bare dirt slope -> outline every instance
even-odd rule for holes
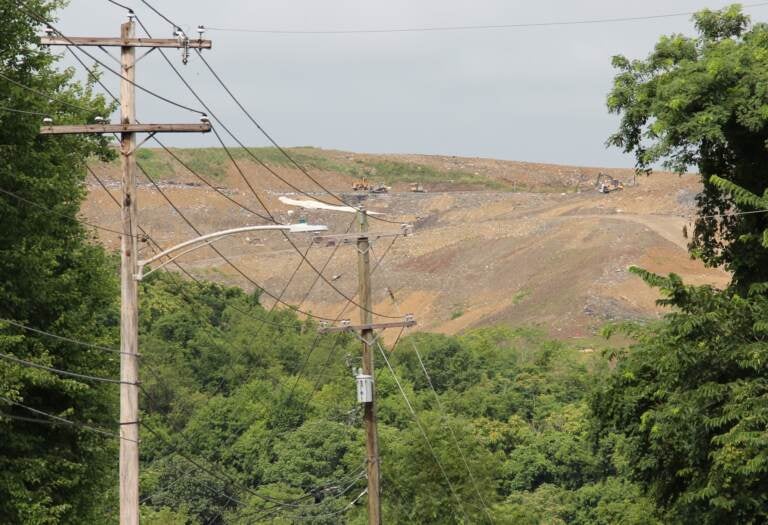
[[[641,178],[623,191],[604,195],[594,190],[598,169],[478,159],[407,155],[388,156],[366,155],[306,148],[293,150],[321,183],[351,200],[364,199],[369,209],[393,220],[415,224],[415,235],[389,246],[388,238],[376,242],[374,258],[388,253],[374,275],[375,309],[386,314],[415,313],[422,328],[451,333],[490,323],[536,324],[561,337],[588,336],[608,320],[658,316],[657,293],[626,271],[633,264],[661,273],[676,272],[692,283],[726,284],[726,272],[706,268],[689,258],[682,229],[689,226],[695,196],[699,190],[698,177],[661,174]],[[167,195],[202,233],[264,221],[240,208],[172,163],[166,155],[150,151],[142,161]],[[301,259],[278,233],[226,239],[218,245],[248,276],[278,296]],[[353,217],[342,213],[294,210],[279,201],[281,195],[304,199],[290,185],[321,195],[318,189],[302,174],[274,156],[269,164],[291,184],[281,183],[241,153],[238,162],[254,189],[278,220],[292,222],[302,215],[310,222],[327,224],[331,230],[344,231]],[[258,213],[264,210],[237,171],[224,162],[219,150],[179,151],[222,193]],[[168,246],[195,235],[153,187],[143,183],[139,196],[141,224],[161,245]],[[346,301],[304,265],[285,292],[284,300],[328,317],[338,317]],[[207,248],[185,257],[184,264],[195,275],[249,288],[253,286]],[[347,296],[356,294],[355,249],[341,246],[323,273]],[[90,221],[118,229],[118,209],[92,180],[89,197],[83,211]],[[362,196],[349,192],[351,181],[360,176],[388,183],[394,188],[389,194]],[[114,193],[119,189],[116,165],[93,166]],[[315,268],[323,268],[334,248],[314,246],[307,254]],[[632,170],[605,170],[629,184],[634,180]],[[411,181],[423,181],[428,193],[412,193],[407,189]],[[373,220],[371,230],[394,231],[398,226]],[[118,238],[107,233],[100,238],[109,248],[117,248]],[[296,243],[305,251],[310,238],[297,235]],[[342,317],[356,318],[357,313],[349,308]],[[394,306],[387,288],[391,290],[400,306]]]

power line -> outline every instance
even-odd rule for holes
[[[75,47],[82,53],[103,67],[103,68],[142,91],[162,101],[179,108],[201,115],[205,115],[205,112],[185,105],[177,102],[137,83],[115,70],[75,43],[60,31],[48,20],[44,17],[20,6],[20,9],[32,18],[36,20],[40,23],[45,23],[70,45]]]
[[[14,113],[30,115],[37,116],[49,117],[50,115],[49,113],[45,113],[32,111],[24,110],[13,108],[0,106],[0,111],[12,112]]]
[[[344,299],[358,307],[380,317],[384,317],[395,318],[368,309],[364,306],[356,302],[353,298],[349,296],[341,290],[326,277],[324,276],[322,271],[318,270],[307,257],[303,255],[291,237],[285,231],[280,232],[298,254],[301,256],[303,261],[314,271],[318,278],[322,279],[326,284]],[[270,216],[274,218],[264,202],[260,199],[254,188],[248,183],[246,177],[234,158],[225,145],[215,128],[212,128],[212,130],[222,146],[225,150],[241,176],[246,182],[249,188],[259,201]]]
[[[347,512],[348,512],[366,491],[365,490],[353,500],[337,511],[323,514],[303,516],[304,515],[283,515],[282,517],[300,521],[326,519],[338,516]],[[344,490],[339,493],[334,495],[333,497],[339,497],[351,490],[357,482],[365,477],[366,471],[362,471]],[[254,522],[259,522],[276,514],[279,510],[277,510],[261,514],[253,518]],[[245,516],[241,515],[241,517],[247,517],[252,514],[246,514]],[[263,512],[263,508],[258,511]]]
[[[268,140],[285,158],[315,184],[321,189],[336,199],[343,204],[350,206],[352,205],[313,177],[306,168],[302,165],[284,148],[274,139],[243,105],[212,67],[202,54],[198,50],[198,55],[209,71],[219,83],[225,91],[246,116]],[[374,215],[373,218],[388,223],[401,224],[397,221],[391,221]]]
[[[335,354],[335,346],[328,358],[320,371],[317,375],[311,392],[304,404],[302,410],[306,410],[306,408],[319,387],[320,383],[324,376],[326,370]],[[387,248],[378,259],[371,271],[371,276],[375,273],[385,258],[396,241],[398,237],[394,237]],[[352,303],[347,303],[337,316],[336,321],[342,318],[347,309]],[[291,390],[291,394],[298,384],[298,377]],[[341,244],[337,244],[333,252],[334,254]],[[302,370],[306,366],[309,356],[308,355]],[[311,288],[307,291],[306,299]]]
[[[275,140],[251,114],[239,100],[198,50],[198,55],[206,67],[230,97],[247,117],[272,144],[284,156],[307,177],[320,188],[343,204],[350,205],[345,200],[322,184],[315,178],[283,148]],[[288,182],[252,153],[250,149],[241,142],[216,115],[202,99],[168,58],[163,50],[159,50],[164,59],[197,100],[222,127],[252,158],[285,184],[304,195],[311,198],[315,197]],[[145,0],[140,0],[161,17],[175,27],[180,27],[152,6]],[[151,37],[150,33],[137,16],[137,21],[147,35]],[[397,221],[390,221],[386,219],[374,216],[375,219],[385,222],[401,224]],[[222,141],[222,146],[226,148]]]
[[[282,182],[296,191],[310,198],[316,198],[311,195],[300,188],[294,185],[281,176],[248,148],[213,111],[186,79],[167,56],[162,49],[158,49],[159,52],[169,66],[184,85],[203,107],[207,111],[207,115],[214,119],[241,148],[245,151],[260,165],[272,175]],[[147,35],[151,38],[151,34],[141,20],[137,16],[137,21]],[[227,147],[223,142],[217,132],[213,130],[222,146],[231,158],[232,158]],[[245,183],[250,187],[250,182]],[[257,197],[258,201],[261,198]]]
[[[97,182],[102,189],[106,192],[112,202],[119,208],[121,207],[120,203],[116,197],[112,194],[101,179],[96,175],[95,171],[86,164],[86,169]],[[137,225],[137,227],[144,237],[157,248],[158,252],[164,251],[162,247],[157,243],[141,225]],[[195,277],[184,268],[175,260],[171,262],[183,273],[192,280],[199,282]]]
[[[123,235],[122,232],[97,225],[60,212],[55,211],[41,204],[34,202],[6,189],[0,188],[0,193],[5,194],[25,203],[43,210],[44,211],[49,214],[61,217],[71,221],[76,222],[101,230],[119,235]]]
[[[7,354],[0,353],[0,358],[13,362],[23,366],[40,369],[60,375],[72,377],[85,380],[116,384],[128,384],[133,385],[138,384],[120,380],[71,372],[55,368],[42,365]]]
[[[14,405],[24,409],[32,413],[37,414],[58,422],[114,438],[135,442],[136,441],[123,437],[118,434],[95,427],[66,419],[52,414],[47,413],[12,400],[4,396],[0,396],[0,399],[12,405]],[[20,416],[5,416],[4,413],[1,417],[11,417],[15,419],[22,419]]]
[[[212,129],[214,133],[249,188],[265,210],[272,222],[277,223],[266,205],[250,183],[219,135],[215,128]],[[361,306],[356,303],[330,281],[321,274],[301,252],[288,234],[281,232],[291,245],[309,266],[333,289],[344,298],[358,306]],[[269,296],[291,308],[296,308],[286,303],[262,287],[246,275],[216,248],[211,244],[212,249],[242,276],[249,282],[261,290]],[[210,113],[210,109],[192,87],[175,67],[162,50],[159,50],[166,61],[183,83],[205,108]],[[145,175],[166,200],[198,235],[201,234],[170,200],[153,180],[149,176],[146,171],[142,169]],[[291,185],[259,159],[251,153],[253,157],[278,178],[298,191],[310,196],[298,188]],[[222,126],[246,151],[250,152],[211,111],[211,116],[217,120]],[[296,310],[303,314],[323,320],[330,320],[332,319],[318,316],[301,310]],[[118,101],[117,97],[107,89],[105,85],[96,77],[97,82],[101,85],[114,100]],[[144,25],[137,16],[137,21],[144,31],[150,36]],[[94,72],[78,59],[81,64],[92,76]],[[372,314],[384,317],[388,316],[371,312]]]
[[[59,335],[35,328],[30,327],[18,322],[4,318],[0,318],[0,323],[7,323],[27,331],[55,339],[75,344],[81,346],[107,352],[111,352],[119,354],[123,353],[119,349],[101,346],[85,342]]]
[[[212,67],[198,50],[198,54],[202,61],[210,72],[245,115],[282,155],[317,186],[340,202],[348,206],[354,207],[340,196],[322,184],[302,165],[280,145],[276,141],[262,126],[243,105]],[[394,221],[373,215],[371,217],[382,222],[394,224],[401,224],[401,221]],[[315,198],[304,192],[300,192],[311,198]],[[249,153],[251,152],[241,144]],[[319,199],[314,199],[323,202]]]
[[[428,382],[430,388],[433,393],[444,424],[444,427],[448,429],[455,447],[459,453],[465,467],[478,497],[490,522],[494,523],[489,508],[480,491],[475,477],[470,467],[466,457],[453,428],[447,421],[445,417],[445,410],[434,387],[430,376],[420,354],[411,337],[410,342],[417,356],[419,363]]]
[[[768,213],[768,209],[757,210],[740,212],[728,212],[719,214],[703,215],[701,216],[697,215],[689,217],[692,219],[721,218],[726,217],[739,216],[750,215],[764,213]]]
[[[298,35],[344,35],[367,34],[408,33],[491,30],[516,29],[526,28],[605,24],[652,20],[690,16],[695,15],[697,11],[685,11],[654,15],[573,20],[533,22],[527,23],[496,24],[478,25],[438,26],[368,29],[297,30],[279,29],[256,29],[207,26],[206,29],[216,31],[267,34]],[[742,7],[747,8],[762,7],[768,5],[768,1],[749,4],[743,4]]]
[[[494,523],[490,510],[481,493],[478,486],[477,481],[470,467],[466,457],[453,428],[448,422],[445,416],[446,412],[438,395],[419,351],[412,337],[409,341],[418,359],[421,368],[425,376],[436,401],[444,427],[448,429],[455,447],[459,454],[466,469],[478,497],[490,522]],[[390,297],[399,315],[402,315],[402,312],[391,288],[387,287],[390,289]],[[397,337],[399,342],[400,336]]]
[[[199,180],[218,194],[231,202],[240,208],[268,222],[272,222],[272,219],[256,211],[234,199],[200,175],[194,170],[174,152],[156,137],[152,139],[167,153],[177,162]]]
[[[252,157],[279,179],[298,191],[312,198],[312,196],[288,182],[279,175],[251,152],[215,115],[207,105],[168,58],[161,48],[159,51],[173,71],[201,104],[211,115]],[[271,221],[277,223],[264,202],[250,183],[214,127],[212,130],[246,184],[265,210]],[[357,303],[338,288],[320,272],[315,267],[301,252],[292,239],[285,231],[281,233],[308,265],[315,272],[337,293],[347,300],[360,307],[366,309],[361,305]],[[278,298],[260,286],[247,276],[213,246],[210,246],[218,255],[223,258],[240,274],[250,282],[262,290],[273,299],[278,300]],[[197,231],[178,209],[151,179],[143,168],[144,173],[170,204],[193,230]],[[144,31],[151,37],[146,27],[137,16],[137,21]],[[317,316],[301,311],[301,313],[323,320],[332,320]],[[82,61],[78,60],[83,67],[93,75],[93,73]],[[372,314],[382,317],[395,318],[388,316],[371,311]],[[119,100],[108,89],[107,91],[114,100]],[[98,83],[106,89],[103,83],[97,78]],[[287,303],[283,303],[290,307]]]
[[[89,74],[105,91],[113,100],[119,104],[119,99],[103,82],[93,69],[88,67],[82,59],[80,58],[72,47],[73,46],[65,46],[67,51],[72,55],[75,59]],[[79,49],[79,47],[78,50],[83,51]]]
[[[217,471],[211,468],[206,467],[188,455],[180,451],[178,446],[172,444],[158,431],[149,426],[146,422],[142,421],[141,425],[164,444],[172,449],[170,454],[176,454],[190,463],[202,471],[215,478],[233,485],[261,499],[285,508],[292,508],[301,507],[298,502],[314,496],[310,493],[292,500],[284,501],[268,496],[262,495],[228,475]],[[209,464],[217,466],[213,461],[206,460]]]
[[[230,308],[259,322],[265,324],[280,328],[287,326],[261,317],[256,316],[251,312],[241,309],[231,303]],[[86,167],[102,188],[119,208],[121,203],[111,194],[106,186],[90,167]],[[192,274],[177,261],[175,259],[172,263],[191,280],[198,284],[203,282]],[[179,282],[174,279],[174,283],[177,287],[177,292],[184,297],[188,304],[193,304],[194,302],[190,296],[188,295]],[[148,240],[156,246],[158,250],[163,251],[163,248],[140,226],[138,226],[139,229]],[[173,279],[173,274],[169,274]]]
[[[60,98],[54,97],[50,95],[15,80],[0,72],[0,77],[9,82],[15,85],[38,95],[45,98],[51,102],[56,102],[81,111],[88,112],[92,112],[95,110],[71,103]]]
[[[202,235],[200,231],[181,211],[169,198],[162,189],[146,171],[141,166],[137,161],[137,164],[144,175],[167,202],[193,231],[198,235]],[[210,248],[240,275],[259,290],[276,300],[279,298],[264,288],[249,276],[241,269],[236,265],[217,248],[211,244]],[[321,320],[332,320],[329,318],[319,316],[297,308],[287,303],[280,301],[284,305],[302,314]]]
[[[404,390],[397,375],[391,365],[387,357],[379,340],[376,338],[376,343],[383,358],[411,414],[415,421],[420,432],[424,439],[426,444],[450,490],[460,507],[468,522],[469,522],[464,506],[456,491],[435,451],[431,441],[418,416],[414,408]],[[405,328],[403,326],[393,346],[393,351],[399,341]]]
[[[129,7],[114,0],[106,0],[110,3],[114,5],[124,9],[131,13],[134,11]]]
[[[182,31],[183,34],[183,31],[180,27],[154,7],[146,1],[145,0],[141,0],[143,4],[144,4],[151,10],[156,14],[174,27]]]

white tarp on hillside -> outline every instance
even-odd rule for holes
[[[359,210],[350,206],[344,206],[332,205],[313,200],[298,200],[283,196],[279,196],[279,200],[283,203],[292,206],[300,207],[306,209],[318,209],[349,213],[355,213]],[[378,213],[369,211],[368,215],[381,215]]]

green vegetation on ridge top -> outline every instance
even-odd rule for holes
[[[313,171],[333,172],[357,178],[367,177],[370,181],[388,184],[420,182],[427,184],[448,184],[460,186],[470,186],[499,191],[512,190],[512,184],[461,170],[439,170],[427,165],[414,163],[390,160],[338,159],[325,154],[321,149],[309,147],[289,148],[290,155],[302,166]],[[231,160],[223,148],[170,148],[173,153],[195,172],[212,180],[221,180],[231,168]],[[166,152],[160,149],[144,148],[137,153],[138,164],[152,177],[161,180],[167,180],[185,174],[186,170]],[[296,168],[278,149],[271,147],[248,148],[253,155],[242,148],[230,148],[231,155],[236,161],[248,164],[256,163],[253,156],[268,165],[273,167]]]

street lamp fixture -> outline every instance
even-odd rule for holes
[[[182,256],[198,249],[209,245],[225,237],[237,234],[255,231],[270,230],[279,230],[286,231],[290,233],[307,233],[327,230],[327,226],[321,225],[313,225],[301,223],[299,224],[279,225],[268,225],[250,226],[224,230],[200,236],[178,244],[159,253],[148,259],[138,261],[135,277],[138,282],[150,274],[164,267]],[[158,266],[144,273],[144,268],[148,265],[163,258],[168,256],[172,256],[163,262]]]

